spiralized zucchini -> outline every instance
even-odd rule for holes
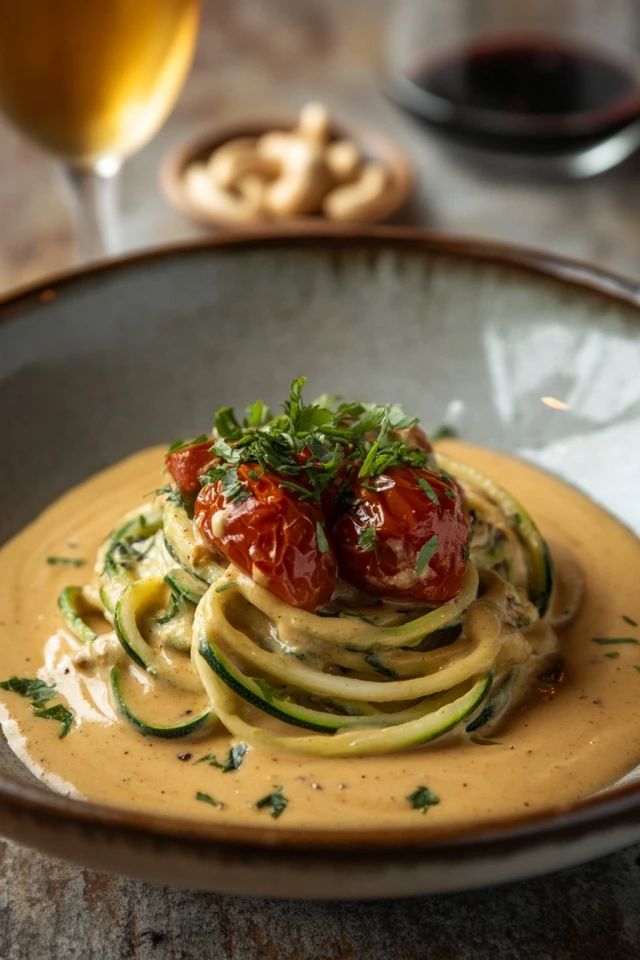
[[[105,542],[97,558],[97,584],[83,591],[68,587],[59,601],[67,626],[99,662],[119,714],[145,734],[166,737],[203,735],[217,717],[232,735],[249,742],[306,754],[341,756],[392,752],[424,743],[450,732],[478,734],[503,714],[519,685],[513,679],[527,674],[521,666],[537,657],[540,620],[547,614],[554,574],[546,544],[527,512],[507,493],[481,473],[440,455],[438,464],[462,485],[473,519],[470,559],[461,591],[455,599],[436,608],[366,600],[356,607],[336,600],[322,615],[290,607],[236,568],[216,562],[194,537],[193,524],[183,507],[169,499],[158,509],[130,513]],[[127,672],[138,672],[169,697],[172,688],[209,701],[206,710],[198,703],[189,722],[154,724],[141,720],[139,711],[127,702],[122,681]],[[98,641],[82,615],[88,605],[97,605],[115,630]]]

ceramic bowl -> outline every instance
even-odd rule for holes
[[[247,232],[261,227],[268,229],[274,225],[314,231],[319,223],[327,222],[320,216],[299,217],[285,220],[244,223],[211,214],[193,201],[185,187],[184,179],[187,168],[193,163],[206,162],[214,150],[230,140],[240,137],[258,137],[270,131],[291,131],[297,123],[297,117],[266,117],[235,122],[209,130],[180,145],[166,157],[160,168],[159,180],[162,191],[172,206],[191,219],[211,228]],[[369,222],[384,222],[395,216],[407,202],[413,187],[413,175],[412,166],[406,154],[393,142],[375,129],[363,127],[349,127],[333,122],[332,133],[334,139],[346,138],[355,142],[364,158],[382,163],[389,171],[390,187],[385,204],[381,205],[375,218]]]
[[[591,494],[638,531],[640,527],[637,487],[640,474],[640,292],[637,286],[578,264],[478,241],[447,240],[409,232],[374,230],[237,239],[152,252],[71,274],[13,296],[0,305],[0,401],[4,452],[0,484],[0,542],[4,542],[67,488],[141,447],[189,434],[221,403],[242,404],[249,395],[277,403],[294,371],[309,375],[311,392],[323,390],[398,400],[421,415],[428,427],[446,421],[481,444],[510,451],[554,471]],[[415,828],[350,831],[226,826],[135,813],[65,798],[38,783],[3,743],[0,747],[0,832],[20,843],[97,868],[195,888],[268,896],[344,899],[399,896],[472,887],[521,878],[582,862],[640,840],[640,786],[632,779],[566,809],[445,829],[421,821]],[[562,397],[570,409],[557,411],[539,402],[542,396]]]

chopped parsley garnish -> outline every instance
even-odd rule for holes
[[[228,581],[223,584],[215,588],[215,592],[218,593],[223,592],[233,587],[237,586],[237,581]]]
[[[206,763],[211,766],[226,772],[230,772],[239,769],[242,763],[247,750],[247,745],[242,742],[231,747],[227,759],[224,763],[220,763],[217,759],[215,754],[207,754],[195,761],[195,764]]]
[[[216,800],[209,794],[198,791],[196,794],[196,800],[215,806],[219,806]]]
[[[621,615],[623,621],[624,621],[631,626],[636,627],[638,626],[638,623],[633,619],[627,615],[623,614],[624,615]]]
[[[255,805],[259,810],[267,807],[271,807],[271,817],[275,819],[279,818],[287,807],[289,800],[282,794],[283,786],[281,785],[275,788],[273,792],[260,799]]]
[[[622,637],[620,638],[592,638],[592,641],[600,645],[604,645],[631,644],[640,645],[640,640],[628,637]]]
[[[375,670],[379,673],[392,678],[396,678],[398,673],[382,664],[377,654],[372,652],[364,655],[364,661]]]
[[[251,479],[260,478],[256,467],[279,475],[283,486],[299,494],[302,499],[319,501],[329,486],[340,479],[336,502],[339,509],[347,508],[351,495],[349,486],[339,474],[346,462],[357,468],[360,480],[374,479],[391,466],[404,465],[420,468],[427,462],[427,451],[409,448],[409,443],[397,432],[411,428],[418,420],[405,416],[399,406],[341,402],[338,397],[325,397],[306,405],[302,395],[305,377],[292,381],[289,396],[283,405],[283,413],[274,417],[261,400],[249,407],[241,425],[232,408],[222,407],[216,412],[215,422],[218,437],[211,450],[223,462],[215,469],[221,473],[201,478],[207,483],[224,477],[225,497],[235,503],[249,495],[238,482],[236,468],[241,463],[251,464]]]
[[[169,622],[175,618],[179,611],[179,596],[175,593],[171,593],[171,604],[166,614],[155,618],[158,624],[164,624]]]
[[[184,503],[177,486],[174,486],[167,484],[153,491],[157,497],[165,493],[169,501],[183,507]]]
[[[377,534],[374,526],[368,526],[361,530],[358,536],[358,546],[362,548],[365,552],[372,551],[376,551],[377,547]]]
[[[415,574],[419,576],[423,573],[428,564],[435,554],[438,548],[438,534],[433,534],[429,540],[425,543],[420,552],[416,563]]]
[[[617,651],[614,651],[606,653],[605,652],[604,656],[610,659],[615,659],[619,657],[620,653]]]
[[[0,683],[0,688],[16,693],[28,699],[32,700],[32,706],[38,706],[44,704],[57,695],[55,684],[49,685],[38,679],[33,679],[13,677]]]
[[[316,524],[316,536],[319,549],[321,553],[327,553],[329,550],[329,546],[326,535],[323,528],[323,525],[319,520]]]
[[[457,438],[459,435],[456,429],[446,424],[442,424],[429,434],[429,438],[431,442],[436,442],[443,439],[450,438]]]
[[[207,434],[203,433],[193,439],[187,440],[178,439],[173,442],[168,449],[167,453],[169,454],[188,447],[194,446],[198,444],[203,443],[207,440],[210,439]]]
[[[73,715],[71,711],[61,704],[57,704],[50,707],[45,707],[33,710],[36,717],[55,720],[59,721],[62,725],[59,737],[62,738],[66,737],[70,730],[73,722]]]
[[[439,505],[439,499],[437,493],[429,482],[424,477],[418,477],[417,482],[430,501],[436,505]]]
[[[636,671],[640,672],[640,666],[636,665],[633,666],[635,667]]]
[[[444,491],[445,496],[450,499],[456,499],[456,495],[453,490],[449,489],[451,488],[446,488]]]
[[[423,786],[419,786],[407,799],[411,804],[413,808],[419,810],[425,815],[430,806],[437,805],[440,801],[438,797],[427,787]]]
[[[52,565],[62,565],[78,567],[85,565],[87,563],[86,559],[73,557],[61,556],[48,556],[46,559],[47,564]]]
[[[62,727],[59,738],[64,738],[68,734],[73,722],[73,713],[61,704],[57,704],[50,707],[43,706],[57,695],[55,684],[49,685],[38,679],[33,679],[13,677],[8,680],[0,682],[0,688],[11,691],[31,700],[31,707],[36,717],[61,721]]]
[[[251,494],[242,484],[238,477],[237,468],[231,467],[225,473],[222,483],[222,491],[225,499],[234,504],[238,504],[249,498]]]

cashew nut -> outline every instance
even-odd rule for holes
[[[238,181],[233,191],[220,188],[212,179],[204,164],[195,164],[187,170],[185,177],[185,188],[190,199],[204,211],[230,221],[241,222],[263,218],[263,199],[265,188],[264,182],[258,177],[248,176]]]
[[[367,163],[363,167],[359,177],[352,183],[335,188],[326,195],[322,208],[325,216],[333,220],[358,222],[373,220],[385,209],[389,190],[389,177],[386,168],[376,163]]]
[[[268,161],[258,155],[256,148],[258,138],[248,137],[240,137],[227,142],[214,151],[208,162],[208,171],[215,184],[223,189],[228,189],[234,186],[245,176],[256,175],[267,179],[277,173],[277,169]]]
[[[266,187],[264,199],[264,208],[271,214],[282,217],[311,214],[318,211],[332,180],[324,159],[324,151],[319,145],[294,134],[274,133],[265,134],[258,142],[258,153],[263,158],[280,164],[280,174],[274,182]]]
[[[325,152],[325,160],[330,171],[337,183],[343,183],[353,180],[358,173],[361,165],[361,156],[359,150],[353,142],[348,140],[339,140],[328,145]]]
[[[328,109],[324,104],[317,102],[310,102],[303,107],[300,112],[298,126],[295,132],[299,135],[320,145],[325,146],[329,140],[330,136],[330,117]]]

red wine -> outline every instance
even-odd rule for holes
[[[398,94],[405,106],[452,137],[482,146],[516,152],[539,153],[583,149],[601,142],[640,116],[640,85],[632,73],[612,60],[583,48],[561,44],[554,40],[510,38],[491,43],[472,45],[417,71]]]

